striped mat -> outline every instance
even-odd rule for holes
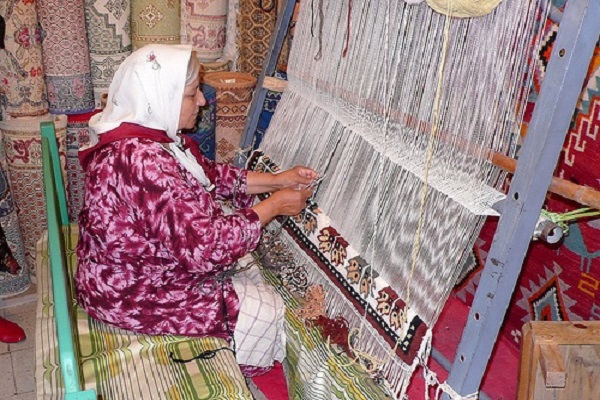
[[[253,399],[232,352],[219,350],[214,358],[186,363],[174,363],[168,357],[172,351],[177,358],[190,358],[206,350],[213,350],[227,345],[224,340],[213,338],[196,339],[174,336],[155,336],[137,335],[131,332],[110,327],[91,319],[82,309],[75,305],[81,366],[86,389],[94,389],[103,400],[154,400],[233,399]],[[58,359],[57,339],[54,324],[54,311],[49,266],[47,237],[45,233],[37,244],[36,253],[38,296],[36,323],[36,368],[37,400],[64,399],[64,393]],[[77,225],[71,225],[66,233],[67,241],[66,247],[69,265],[76,265],[74,249],[78,234]]]

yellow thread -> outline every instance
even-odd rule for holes
[[[434,143],[437,133],[439,114],[439,105],[441,98],[443,75],[449,39],[452,5],[452,1],[448,1],[448,12],[445,18],[445,25],[444,40],[442,49],[441,60],[438,72],[438,79],[436,91],[433,107],[433,115],[429,139],[427,157],[424,174],[423,185],[420,204],[418,225],[413,244],[412,259],[411,267],[407,287],[407,291],[405,303],[405,312],[402,313],[400,322],[402,328],[406,322],[411,294],[411,285],[420,249],[420,242],[421,232],[424,220],[424,213],[428,189],[428,183],[429,171],[433,154]]]
[[[448,12],[445,18],[445,25],[444,40],[443,44],[436,91],[436,97],[434,98],[433,115],[429,139],[427,157],[424,174],[418,225],[413,244],[412,260],[410,273],[407,285],[407,292],[404,310],[400,310],[400,329],[402,330],[407,322],[407,318],[410,298],[410,289],[420,248],[420,236],[424,218],[424,212],[428,189],[428,182],[429,170],[433,154],[433,147],[437,131],[439,106],[443,80],[443,75],[449,39],[451,15],[452,0],[448,2]],[[394,354],[395,354],[401,339],[397,339],[394,346],[388,353],[384,359],[379,359],[365,352],[359,350],[354,347],[352,343],[353,332],[356,331],[357,342],[362,341],[362,326],[359,328],[354,328],[348,332],[348,346],[352,353],[357,355],[342,367],[348,367],[354,364],[359,363],[368,373],[372,373],[376,371],[383,365],[389,362]],[[328,335],[326,343],[329,355],[333,356],[330,346],[330,338]],[[365,365],[364,360],[370,361],[371,366]]]
[[[372,373],[378,370],[383,365],[387,363],[391,360],[393,354],[395,354],[400,342],[399,340],[396,341],[394,346],[384,359],[379,359],[369,354],[369,353],[357,350],[352,346],[352,339],[354,330],[360,342],[362,338],[362,329],[358,328],[353,328],[349,331],[348,338],[348,346],[356,356],[348,363],[340,366],[345,368],[353,365],[359,363],[368,373]],[[334,354],[331,352],[330,341],[330,336],[328,336],[326,341],[328,352],[332,358]],[[366,360],[370,362],[371,366],[366,365],[362,360]]]

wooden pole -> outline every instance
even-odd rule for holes
[[[600,191],[594,189],[590,187],[579,185],[564,179],[557,177],[553,177],[549,187],[548,191],[586,206],[600,210]],[[516,169],[517,160],[507,156],[495,152],[492,156],[492,164],[510,173],[514,173]]]

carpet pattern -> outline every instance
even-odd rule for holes
[[[181,40],[180,35],[181,26],[180,11],[180,0],[132,0],[131,5],[131,30],[132,50],[134,51],[142,47],[147,44],[155,43],[172,44],[179,44]]]
[[[54,120],[60,151],[64,153],[67,122],[67,117],[63,115],[57,116],[46,115],[25,121],[14,120],[0,122],[0,128],[6,150],[7,169],[11,189],[18,215],[18,220],[24,245],[25,258],[34,276],[35,254],[36,243],[46,228],[46,214],[42,174],[41,141],[40,122]]]
[[[298,260],[311,259],[319,273],[318,273],[309,272],[309,284],[320,284],[327,285],[326,292],[330,290],[340,292],[356,314],[362,316],[361,320],[370,325],[388,344],[392,349],[398,343],[395,349],[397,356],[408,366],[415,365],[417,358],[421,356],[422,347],[430,333],[427,326],[418,315],[410,312],[406,316],[406,324],[402,324],[401,312],[405,307],[405,303],[390,285],[380,276],[379,272],[369,265],[365,260],[333,226],[330,218],[321,211],[316,204],[313,203],[297,216],[285,219],[283,229],[292,239],[303,254]],[[278,170],[277,166],[265,155],[259,151],[255,151],[248,162],[249,169],[261,172]],[[316,280],[320,273],[326,277],[327,284]],[[350,318],[349,314],[343,317]]]
[[[259,118],[255,134],[253,138],[253,142],[252,146],[254,150],[258,149],[277,107],[278,104],[282,97],[282,92],[267,90],[265,95],[265,99],[263,105]],[[279,79],[287,80],[287,74],[280,72],[276,72],[275,77]]]
[[[19,225],[18,216],[8,178],[8,170],[4,146],[0,146],[0,224],[6,243],[19,267],[19,270],[14,273],[9,273],[6,271],[0,271],[0,298],[16,295],[28,289],[30,285],[30,267],[25,257],[25,249]]]
[[[215,160],[215,143],[216,121],[216,90],[208,84],[202,84],[201,88],[206,101],[206,104],[200,110],[197,120],[197,127],[195,131],[189,135],[197,144],[203,155],[212,160]]]
[[[12,0],[0,1],[0,14],[4,17],[6,25],[5,49],[0,49],[0,106],[5,117],[37,116],[46,114],[48,110],[42,53],[42,32],[39,24],[34,2]]]
[[[201,62],[214,62],[222,57],[226,41],[226,33],[228,2],[227,0],[203,0],[199,1],[189,0],[182,0],[181,43],[192,44],[193,48],[197,51],[198,57]]]
[[[569,225],[569,234],[556,245],[533,241],[523,265],[523,270],[517,285],[501,334],[518,348],[521,342],[521,326],[529,320],[552,320],[557,321],[600,320],[600,219],[596,217],[579,220]],[[600,164],[598,157],[600,153],[600,46],[597,46],[556,169],[555,176],[600,190],[600,179],[598,175]],[[488,220],[484,226],[463,276],[455,288],[455,296],[470,304],[497,224],[497,220]],[[535,61],[533,102],[540,87],[559,25],[549,19],[541,40],[542,44]],[[545,206],[551,212],[561,213],[574,210],[583,206],[555,195],[549,194]]]
[[[240,1],[239,12],[237,16],[237,25],[238,55],[237,66],[239,71],[248,73],[255,77],[259,76],[262,70],[263,63],[269,49],[270,40],[273,33],[277,17],[277,0],[270,0],[266,1]]]
[[[92,111],[94,107],[94,98],[90,67],[90,57],[85,24],[84,0],[37,0],[37,7],[39,20],[43,30],[43,36],[42,49],[49,105],[49,111],[54,114],[74,114]]]
[[[132,48],[131,41],[130,27],[131,1],[127,0],[116,1],[112,0],[85,0],[85,17],[89,48],[91,68],[91,73],[95,103],[95,108],[101,108],[101,95],[107,92],[115,72],[118,67],[131,52]]]

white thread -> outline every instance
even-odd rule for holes
[[[502,3],[493,14],[481,18],[453,21],[450,29],[444,90],[439,99],[439,139],[429,151],[427,141],[431,118],[437,83],[430,78],[436,75],[445,31],[445,17],[432,11],[424,4],[407,6],[404,2],[353,0],[351,32],[352,43],[345,58],[340,57],[347,33],[346,2],[323,2],[322,17],[322,57],[314,61],[319,39],[310,35],[310,7],[301,8],[288,69],[288,90],[284,93],[262,143],[265,153],[285,169],[302,163],[322,172],[327,165],[327,178],[320,187],[316,200],[343,237],[361,254],[371,253],[370,263],[385,282],[392,282],[399,298],[406,298],[405,282],[411,270],[409,252],[413,245],[418,216],[409,210],[418,203],[427,151],[433,152],[428,178],[429,194],[423,210],[426,215],[444,214],[423,224],[422,235],[429,240],[423,243],[411,283],[410,312],[416,314],[429,326],[434,325],[466,254],[465,250],[471,247],[482,220],[473,210],[489,208],[498,192],[489,188],[497,188],[504,175],[486,161],[491,151],[514,155],[516,141],[513,136],[524,111],[520,102],[528,96],[521,83],[526,70],[538,10],[536,2],[517,0]],[[333,285],[328,285],[328,309],[332,314],[344,312],[356,327],[365,317],[355,311]],[[370,327],[365,326],[359,348],[384,361],[390,347]],[[398,363],[384,370],[395,392],[402,394],[406,375]],[[311,277],[327,283],[327,279],[318,271],[311,271]],[[488,195],[489,201],[479,201],[478,197]]]

